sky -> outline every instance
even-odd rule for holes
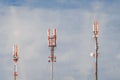
[[[18,74],[18,80],[51,80],[51,63],[48,62],[48,56],[50,56],[50,48],[48,47],[47,30],[49,28],[51,29],[51,33],[53,28],[57,28],[57,46],[55,49],[55,56],[57,57],[57,61],[54,65],[54,80],[94,80],[94,65],[95,59],[89,55],[90,53],[95,52],[95,43],[93,38],[93,34],[92,27],[95,20],[97,20],[99,24],[99,35],[98,39],[99,43],[99,47],[98,68],[98,80],[120,80],[120,52],[119,47],[120,49],[120,42],[119,44],[120,38],[119,36],[120,32],[120,13],[119,6],[120,0],[0,0],[0,38],[1,36],[0,45],[0,79],[5,80],[13,80],[13,72],[14,68],[13,57],[13,45],[18,43],[19,49]]]

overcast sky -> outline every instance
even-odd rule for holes
[[[57,31],[57,46],[55,49],[55,54],[57,57],[57,61],[54,65],[55,69],[54,70],[55,75],[54,80],[94,80],[94,58],[90,56],[90,53],[95,51],[95,46],[93,37],[92,26],[95,20],[98,20],[99,24],[99,46],[98,76],[99,80],[120,80],[120,41],[120,21],[120,0],[0,0],[0,38],[1,36],[0,43],[0,80],[13,80],[13,54],[13,44],[17,43],[19,46],[19,51],[18,74],[19,72],[18,80],[51,80],[51,63],[48,63],[48,57],[50,54],[50,48],[48,48],[47,39],[47,29],[50,28],[51,30],[56,27]]]

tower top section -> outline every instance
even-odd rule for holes
[[[47,32],[48,36],[48,46],[51,47],[56,47],[56,41],[57,35],[56,37],[57,31],[55,27],[53,30],[52,36],[50,33],[50,29],[49,28]]]

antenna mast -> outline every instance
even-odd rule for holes
[[[48,58],[49,58],[48,62],[52,62],[52,76],[51,74],[52,78],[51,76],[52,80],[54,80],[54,62],[56,62],[56,56],[54,56],[54,47],[56,47],[56,29],[53,29],[53,35],[51,37],[50,33],[50,29],[48,29],[48,47],[50,47],[51,54],[50,55]]]
[[[18,56],[18,45],[16,43],[13,47],[13,56],[14,68],[14,80],[17,80],[18,72],[17,73],[17,68]]]
[[[99,47],[98,42],[98,31],[99,33],[98,28],[98,22],[96,20],[93,25],[93,30],[94,36],[93,36],[95,40],[95,53],[93,54],[95,59],[95,71],[94,76],[95,74],[94,79],[94,80],[98,80],[98,51]]]
[[[98,22],[96,20],[93,25],[93,34],[95,35],[93,35],[95,42],[95,52],[90,55],[93,56],[95,59],[95,64],[94,62],[95,67],[94,78],[94,80],[98,80],[98,53],[99,55],[98,51],[99,47],[98,40],[98,32],[99,34],[98,26]]]

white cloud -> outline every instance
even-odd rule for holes
[[[66,77],[63,79],[61,80],[76,80],[70,76],[68,77]]]
[[[19,79],[25,80],[29,79],[30,80],[46,80],[50,78],[50,65],[47,61],[47,59],[50,54],[49,48],[47,46],[47,32],[46,32],[49,27],[51,28],[56,27],[58,31],[57,38],[57,47],[55,50],[55,54],[57,57],[57,62],[55,65],[55,70],[56,74],[55,75],[55,79],[60,80],[79,80],[79,78],[83,80],[87,80],[89,76],[89,75],[94,72],[90,72],[93,68],[94,66],[92,60],[92,59],[89,55],[93,50],[94,52],[94,43],[92,37],[92,30],[93,18],[94,12],[89,12],[85,10],[81,10],[77,9],[73,10],[52,10],[35,8],[31,9],[26,7],[19,7],[11,6],[2,11],[7,15],[2,15],[3,20],[0,20],[0,22],[3,22],[2,27],[0,27],[0,33],[3,40],[1,40],[0,45],[1,43],[1,48],[0,50],[2,54],[2,62],[3,68],[0,69],[4,69],[5,71],[4,75],[11,73],[12,74],[13,70],[12,63],[12,46],[15,42],[19,44],[20,52],[20,56],[18,68],[19,70]],[[100,39],[100,43],[103,45],[108,42],[108,40],[104,34],[105,34],[108,27],[105,26],[108,20],[108,16],[100,11],[98,19],[100,26]],[[101,53],[100,55],[102,59],[101,65],[105,64],[103,62],[110,58],[108,57],[107,59],[105,58],[109,55],[107,54]],[[6,59],[7,57],[9,61],[9,64],[4,64]],[[9,66],[10,64],[9,73],[7,73],[8,68],[3,66]],[[12,76],[13,75],[9,75],[8,75],[7,79]],[[111,41],[108,43],[112,42],[114,45],[114,41]],[[6,77],[2,77],[2,79],[6,79]],[[103,66],[104,70],[106,68],[106,64],[105,67]],[[108,67],[108,69],[106,70],[112,69]],[[113,71],[114,73],[114,70],[110,71],[112,72]],[[105,52],[108,52],[105,50],[104,48]],[[110,61],[112,61],[111,58]],[[118,69],[119,65],[117,68]]]
[[[69,51],[69,46],[66,52],[61,55],[61,61],[69,61],[69,59],[72,59],[70,63],[70,65],[78,65],[79,57],[77,57],[75,56],[78,54],[80,56],[76,51],[80,51],[78,47],[74,53],[74,48],[76,45],[70,43],[74,40],[75,39],[80,39],[76,36],[74,37],[74,34],[76,35],[78,32],[73,34],[69,33],[71,30],[68,30],[68,32],[65,32],[65,29],[69,29],[67,27],[68,22],[63,24],[62,22],[64,19],[64,21],[68,19],[69,18],[73,19],[71,22],[75,20],[76,17],[71,17],[71,14],[66,17],[63,15],[68,15],[65,13],[69,13],[67,11],[63,12],[64,14],[60,15],[62,14],[58,11],[47,10],[37,9],[30,9],[22,7],[13,7],[13,6],[9,8],[7,14],[8,14],[5,20],[6,20],[6,24],[3,24],[4,27],[6,27],[6,31],[8,31],[7,33],[9,41],[7,43],[5,42],[1,42],[4,43],[7,47],[7,44],[12,44],[7,48],[11,48],[9,50],[10,53],[12,45],[15,42],[19,44],[20,52],[20,54],[19,73],[21,73],[19,78],[23,79],[23,76],[25,76],[25,79],[42,79],[45,77],[41,75],[48,73],[48,68],[46,71],[47,66],[51,66],[47,64],[47,56],[49,56],[49,50],[47,47],[47,34],[46,32],[48,27],[52,27],[56,26],[58,30],[58,46],[57,50],[59,47],[59,42],[64,41],[69,43],[68,45],[74,45],[73,50],[71,48],[70,54]],[[88,70],[85,69],[87,68],[83,66],[90,66],[85,64],[85,65],[77,67],[72,67],[75,68],[81,68],[80,71],[82,73],[81,71],[85,72],[85,74],[83,73],[87,77],[86,72],[90,71]],[[86,55],[82,55],[80,63],[84,62],[83,61],[87,57],[83,57]],[[67,37],[60,35],[62,34],[60,33],[64,33]],[[73,25],[69,26],[69,28],[71,28],[73,27],[74,23],[72,23]],[[70,35],[66,35],[66,33],[67,33],[71,34]],[[71,39],[72,40],[67,40],[67,38],[70,39],[71,37]],[[40,74],[35,76],[33,74]],[[69,57],[67,59],[67,56],[71,56]],[[59,37],[61,38],[59,41]],[[7,55],[5,58],[8,57]],[[66,73],[63,74],[67,74],[67,71]],[[79,11],[80,10],[76,11],[79,12]],[[1,33],[4,34],[4,32]],[[59,56],[56,57],[60,58],[59,57]],[[75,14],[77,13],[72,13]],[[59,51],[58,54],[60,53]],[[58,61],[59,63],[59,58]],[[73,40],[72,38],[74,38]],[[76,43],[75,41],[74,43]],[[64,44],[63,42],[62,44]],[[79,46],[78,44],[77,46]],[[84,47],[86,47],[85,45]],[[57,55],[57,53],[55,54]],[[65,56],[66,54],[66,58]],[[76,27],[77,29],[77,26]],[[83,42],[84,44],[84,41]],[[23,68],[20,68],[21,67]],[[23,71],[20,71],[21,70]],[[39,76],[40,75],[42,76]],[[47,80],[47,77],[46,78]]]
[[[70,3],[75,4],[79,2],[78,0],[55,0],[59,3]]]
[[[115,57],[118,59],[120,59],[120,54],[119,54]]]

